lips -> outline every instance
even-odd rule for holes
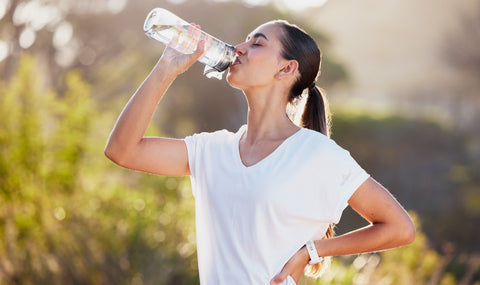
[[[238,57],[236,57],[234,63],[233,62],[232,66],[235,65],[241,64],[241,62]]]

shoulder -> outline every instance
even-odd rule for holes
[[[340,146],[333,140],[318,132],[312,130],[304,129],[304,139],[301,141],[306,143],[300,147],[302,147],[301,153],[305,160],[309,162],[309,167],[318,170],[322,170],[323,177],[328,178],[330,181],[334,181],[337,185],[351,189],[357,189],[361,182],[364,182],[368,175],[368,173],[361,167],[350,153],[349,151]]]
[[[319,132],[310,129],[304,128],[301,129],[302,133],[302,142],[307,145],[315,149],[324,150],[341,148],[333,139],[329,138],[323,134]]]
[[[345,149],[336,143],[337,142],[321,133],[307,128],[302,128],[302,138],[300,147],[306,151],[323,157],[324,158],[330,158],[334,159],[340,156],[348,156],[351,154]]]
[[[192,135],[185,138],[185,141],[189,142],[202,143],[219,143],[229,141],[234,139],[238,133],[242,130],[243,126],[242,127],[237,133],[235,133],[225,129],[215,131],[211,132],[204,132],[196,133]]]

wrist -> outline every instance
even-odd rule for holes
[[[176,70],[173,65],[171,65],[160,60],[153,69],[152,74],[159,78],[171,79],[172,80],[176,78],[181,72]]]
[[[310,258],[309,254],[305,245],[297,252],[297,254],[301,260],[302,260],[306,267],[307,264],[308,265]]]
[[[315,243],[313,240],[309,240],[306,244],[305,247],[307,251],[309,258],[309,262],[307,262],[311,265],[319,263],[323,261],[324,259],[324,257],[318,255],[318,251],[317,251]]]

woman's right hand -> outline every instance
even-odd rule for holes
[[[194,36],[198,42],[195,51],[191,54],[185,54],[178,51],[173,48],[172,47],[177,45],[179,36],[178,34],[167,46],[164,51],[156,67],[166,67],[171,72],[175,73],[176,76],[184,72],[189,68],[201,57],[204,52],[205,45],[205,41],[199,40],[201,35],[201,31],[199,26],[195,25],[196,29],[191,26],[190,25],[188,33]]]

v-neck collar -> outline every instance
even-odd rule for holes
[[[254,164],[248,166],[243,163],[240,153],[240,141],[247,129],[247,125],[242,125],[236,134],[235,144],[236,162],[244,169],[252,169],[258,167],[267,162],[279,153],[284,148],[288,145],[288,143],[301,133],[304,130],[301,128],[297,131],[288,137],[270,153],[266,156]]]

